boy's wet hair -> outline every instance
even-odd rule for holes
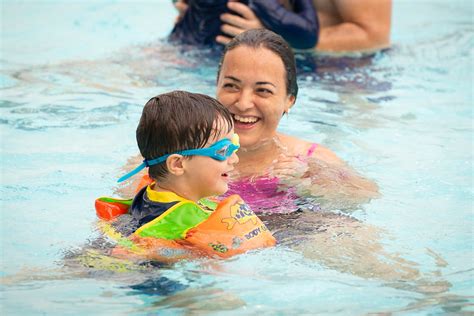
[[[234,37],[225,47],[218,67],[217,80],[219,79],[222,65],[225,57],[228,52],[240,46],[244,46],[256,49],[262,47],[266,48],[279,56],[283,63],[286,73],[286,85],[287,95],[293,95],[296,99],[298,92],[298,88],[296,74],[296,64],[293,50],[283,37],[267,29],[250,29]]]
[[[136,131],[137,142],[141,155],[148,160],[157,158],[167,154],[175,153],[182,150],[203,148],[212,137],[219,138],[221,134],[230,132],[233,127],[233,120],[229,111],[218,101],[210,96],[182,91],[174,91],[153,97],[145,104],[139,124]],[[165,163],[149,166],[149,176],[155,180],[166,175],[168,171]]]

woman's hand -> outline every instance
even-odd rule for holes
[[[310,185],[309,172],[309,167],[307,162],[303,159],[298,156],[290,156],[285,154],[281,154],[278,158],[272,165],[268,172],[269,175],[275,177],[279,178],[281,185],[289,187],[303,187],[306,185]]]
[[[323,209],[354,209],[374,198],[379,196],[377,184],[361,176],[346,164],[338,162],[329,163],[317,158],[304,158],[282,154],[278,158],[267,172],[271,176],[279,178],[282,189],[287,188],[295,188],[298,195],[308,198],[315,198]]]
[[[227,13],[221,14],[221,20],[223,23],[221,27],[222,32],[230,36],[218,35],[216,38],[216,42],[224,45],[228,43],[231,39],[233,37],[247,30],[251,29],[264,28],[263,24],[261,22],[255,14],[250,7],[242,3],[236,2],[239,0],[229,0],[228,5],[229,9],[237,14]]]
[[[308,175],[311,180],[308,188],[309,196],[320,197],[318,201],[323,209],[355,209],[366,203],[372,199],[380,196],[377,185],[372,181],[363,177],[350,167],[344,164],[333,164],[325,162],[316,158],[308,160],[309,166]]]

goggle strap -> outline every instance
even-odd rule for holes
[[[119,183],[124,181],[135,175],[145,168],[148,167],[158,164],[165,161],[170,156],[169,154],[155,159],[149,160],[143,160],[142,164],[141,164],[131,171],[117,180]]]
[[[145,162],[142,163],[134,169],[128,173],[121,177],[117,180],[118,183],[122,182],[130,178],[138,173],[146,167],[147,167],[147,163]]]
[[[179,152],[175,153],[182,156],[189,156],[200,155],[200,149],[189,149],[191,150],[186,150]]]
[[[117,180],[118,183],[122,182],[132,177],[138,173],[145,168],[158,164],[165,161],[172,154],[168,154],[161,157],[155,159],[149,160],[145,160],[138,166],[134,169]],[[220,141],[209,147],[210,149],[215,148],[217,144],[229,142],[229,146],[232,148],[236,148],[232,152],[236,151],[240,146],[238,143],[239,139],[237,134],[234,134],[232,141],[225,139]],[[201,155],[202,152],[201,149],[191,149],[175,153],[180,155],[185,156]],[[219,160],[223,160],[226,158],[221,158],[220,156],[212,155],[205,155]]]

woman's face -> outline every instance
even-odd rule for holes
[[[241,146],[245,148],[253,147],[273,137],[276,133],[276,129],[283,114],[293,105],[295,98],[287,95],[286,78],[286,72],[281,58],[269,49],[262,47],[256,49],[245,46],[239,46],[225,55],[217,85],[217,99],[231,111],[235,124],[235,131],[240,137]]]

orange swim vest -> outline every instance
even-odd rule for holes
[[[254,249],[275,246],[276,240],[264,224],[238,195],[233,195],[221,201],[207,219],[186,231],[185,238],[171,240],[152,237],[143,237],[136,233],[126,237],[115,231],[111,223],[117,217],[128,212],[132,200],[123,200],[107,198],[98,198],[95,203],[96,212],[99,218],[103,220],[100,224],[103,232],[117,242],[118,246],[112,251],[113,255],[121,257],[137,257],[169,262],[174,262],[181,259],[189,259],[204,256],[226,258]]]
[[[153,183],[153,179],[150,178],[148,174],[144,174],[141,179],[137,187],[136,188],[135,194],[139,192],[142,188],[149,185]]]

